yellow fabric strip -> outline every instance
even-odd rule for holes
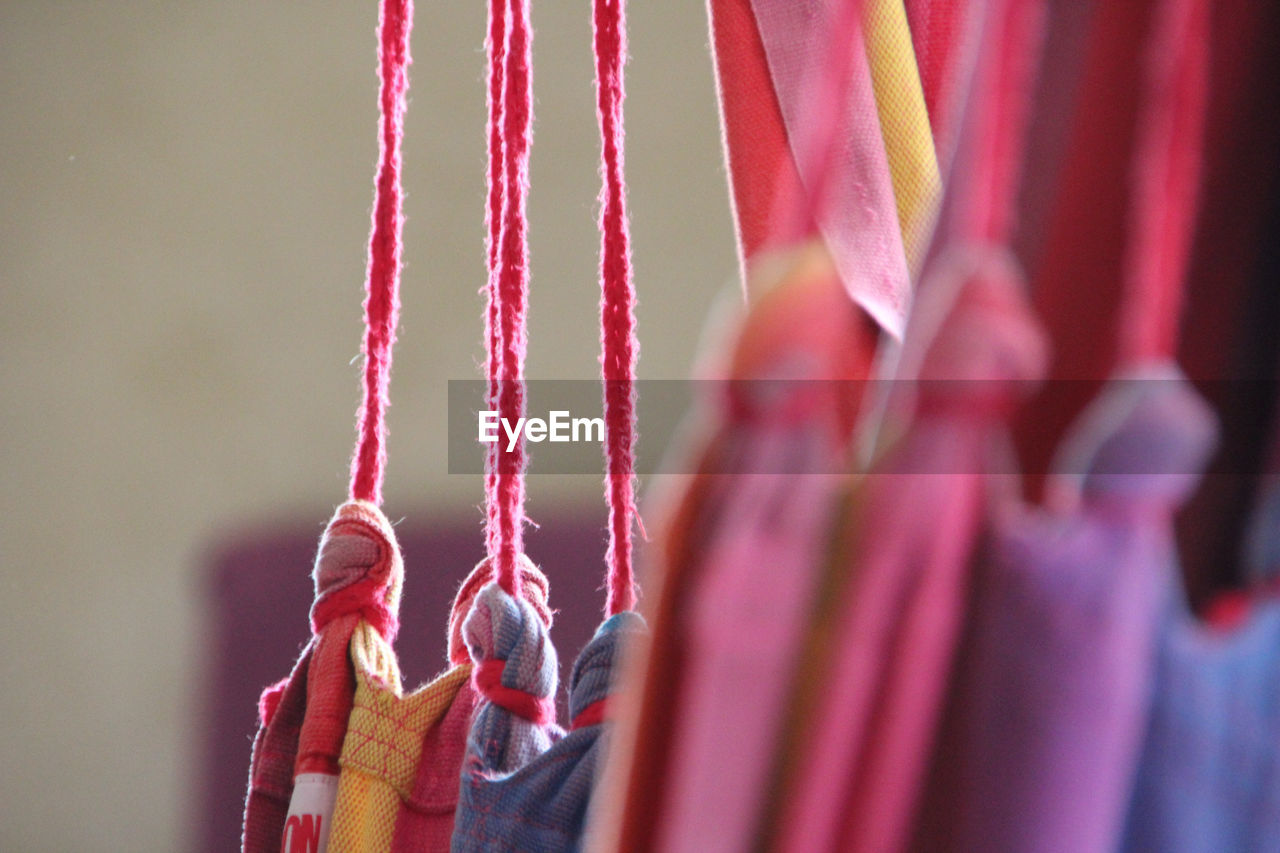
[[[918,276],[928,244],[941,192],[941,182],[930,124],[903,0],[865,0],[865,41],[880,125],[890,169],[900,227],[908,266],[913,278]]]
[[[401,802],[411,795],[416,778],[425,733],[445,715],[457,693],[470,676],[470,665],[451,668],[414,693],[404,697],[394,652],[375,630],[363,622],[353,636],[350,649],[357,679],[354,703],[341,756],[341,771],[329,845],[330,853],[390,850]]]

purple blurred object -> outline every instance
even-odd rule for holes
[[[1170,853],[1257,853],[1280,850],[1280,602],[1264,602],[1244,625],[1225,633],[1202,626],[1186,608],[1177,608],[1161,634],[1152,712],[1129,818],[1124,850]]]
[[[942,742],[922,847],[929,850],[1072,851],[1112,851],[1119,845],[1150,704],[1158,632],[1172,602],[1177,569],[1171,518],[1193,487],[1216,438],[1213,413],[1173,368],[1157,368],[1111,381],[1066,441],[1049,486],[1050,510],[1013,505],[998,516],[985,554],[976,571],[971,629],[957,669],[960,674]]]

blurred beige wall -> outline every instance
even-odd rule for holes
[[[245,524],[304,518],[320,525],[343,496],[358,388],[359,314],[376,145],[375,2],[313,3],[4,0],[0,5],[0,457],[4,480],[0,529],[0,639],[5,650],[0,708],[0,851],[183,850],[197,732],[192,729],[204,615],[198,592],[201,555],[218,534]],[[405,158],[408,195],[402,326],[394,379],[387,508],[392,517],[479,503],[478,481],[447,475],[443,429],[446,379],[478,376],[483,278],[483,3],[418,2]],[[632,3],[627,151],[645,378],[684,377],[705,308],[735,268],[702,3]],[[533,275],[530,376],[585,379],[595,375],[597,135],[591,77],[589,3],[534,2],[536,126],[531,198]],[[596,477],[534,481],[530,507],[598,500]]]

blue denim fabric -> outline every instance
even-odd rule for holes
[[[1249,621],[1237,630],[1224,633],[1200,626],[1180,605],[1171,615],[1160,641],[1151,716],[1129,816],[1124,850],[1169,853],[1245,853],[1280,850],[1280,602],[1262,604]]]
[[[503,738],[504,727],[520,722],[510,712],[484,702],[469,739],[451,847],[452,851],[525,851],[529,853],[556,853],[580,850],[597,764],[603,752],[604,724],[585,726],[562,735],[546,750],[518,768],[503,772],[495,763],[492,745]],[[646,630],[642,617],[633,612],[623,612],[605,621],[575,662],[570,681],[569,705],[572,716],[608,695],[620,651],[631,638]]]

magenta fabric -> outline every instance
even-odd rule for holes
[[[810,94],[819,75],[816,71],[828,48],[823,15],[815,13],[815,5],[784,0],[750,0],[793,157],[804,185],[811,191],[820,180],[827,182],[817,224],[851,297],[894,337],[902,334],[912,286],[898,223],[896,203],[862,36],[850,42],[852,76],[846,88],[844,103],[822,105],[817,116]],[[799,150],[818,121],[834,121],[838,147],[829,163],[816,163]],[[823,165],[830,167],[828,174],[816,174]]]
[[[719,521],[704,552],[703,565],[686,602],[691,647],[696,650],[679,676],[680,707],[671,741],[673,761],[662,787],[664,795],[658,849],[673,851],[748,850],[791,680],[792,666],[813,599],[840,476],[809,473],[833,464],[828,429],[811,423],[742,425],[743,449],[762,470],[780,472],[732,475],[733,488],[724,495]],[[798,473],[783,473],[789,465],[796,465]]]
[[[780,746],[779,823],[764,830],[771,850],[897,850],[906,846],[943,701],[964,610],[970,556],[987,504],[998,491],[1005,418],[1026,383],[1044,369],[1046,354],[1012,261],[998,252],[957,253],[943,260],[923,289],[907,342],[928,344],[924,354],[908,349],[903,359],[905,376],[919,376],[921,383],[903,382],[900,391],[918,388],[915,418],[860,482],[823,590],[830,603],[819,611],[800,665],[802,674],[788,727],[792,736]]]
[[[470,722],[480,700],[469,681],[460,687],[443,718],[428,730],[424,738],[422,754],[432,759],[420,761],[413,789],[408,799],[401,803],[391,844],[391,853],[416,853],[420,851],[440,851],[449,849],[459,795],[458,770],[462,765]]]
[[[1171,605],[1175,562],[1172,517],[1195,484],[1214,441],[1214,416],[1174,369],[1153,368],[1112,380],[1070,433],[1048,484],[1049,509],[1010,504],[999,512],[976,577],[970,631],[957,671],[961,674],[950,709],[923,847],[930,850],[1111,851],[1119,845],[1150,704],[1158,630]]]

